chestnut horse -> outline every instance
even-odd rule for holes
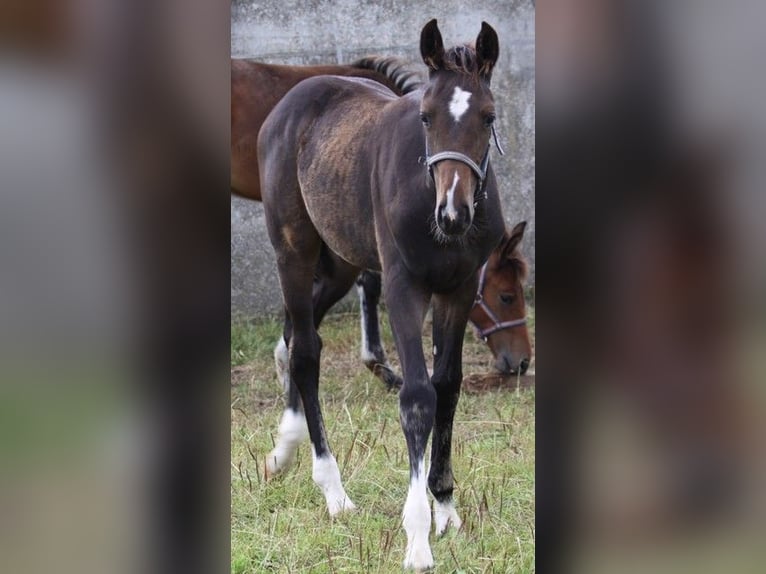
[[[264,121],[273,108],[288,91],[304,79],[320,75],[352,76],[372,79],[385,85],[399,95],[413,91],[421,84],[422,78],[420,74],[407,66],[405,62],[396,58],[375,56],[360,59],[348,65],[293,66],[268,64],[250,59],[231,59],[231,190],[234,194],[261,202],[260,178],[256,152],[257,138]]]
[[[247,59],[231,59],[231,190],[234,194],[257,201],[261,200],[259,172],[255,151],[257,136],[266,117],[282,97],[302,80],[319,75],[333,75],[363,77],[380,82],[399,95],[411,92],[422,84],[423,77],[398,58],[374,56],[360,59],[349,65],[295,66],[273,65]],[[525,373],[531,358],[531,344],[526,327],[522,285],[523,275],[517,271],[526,268],[519,252],[506,248],[511,237],[518,243],[523,233],[523,226],[517,236],[515,230],[501,242],[502,253],[496,252],[485,267],[481,284],[486,292],[477,294],[477,300],[470,317],[478,335],[486,341],[495,359],[495,368],[502,373]],[[357,281],[361,312],[361,353],[364,364],[391,389],[399,389],[403,381],[389,366],[381,339],[377,307],[381,293],[380,274],[363,270]],[[274,352],[279,379],[284,383],[287,364],[287,345],[281,338]],[[322,255],[318,271],[331,274],[336,267],[333,260],[338,256],[326,250]],[[315,308],[315,320],[318,326],[327,310]]]
[[[526,312],[523,285],[528,269],[526,261],[521,254],[519,247],[527,222],[521,222],[505,235],[499,246],[492,253],[481,269],[479,276],[479,285],[475,301],[468,320],[473,325],[476,335],[486,342],[495,358],[494,368],[499,372],[524,374],[529,366],[531,355],[531,346],[526,324]]]
[[[384,295],[403,374],[403,386],[399,394],[401,426],[407,442],[410,472],[409,489],[402,516],[408,542],[403,567],[421,570],[434,566],[428,538],[431,521],[427,488],[433,493],[436,533],[462,525],[452,498],[454,482],[451,464],[452,425],[462,382],[462,349],[464,333],[477,291],[479,270],[504,237],[504,225],[496,179],[489,159],[495,110],[489,81],[500,49],[496,32],[484,22],[474,47],[460,46],[445,50],[435,19],[421,31],[420,51],[430,73],[423,88],[401,97],[379,83],[357,78],[319,76],[302,81],[278,103],[261,128],[258,145],[262,197],[270,239],[274,248],[287,315],[284,337],[289,346],[289,385],[297,390],[301,403],[291,401],[281,421],[277,445],[267,461],[272,473],[287,467],[306,428],[313,448],[313,479],[323,492],[330,516],[355,508],[342,485],[339,468],[329,446],[318,395],[321,344],[313,309],[348,289],[362,268],[382,272]],[[433,308],[434,374],[429,377],[422,345],[422,327],[429,305]],[[333,264],[344,267],[330,280],[324,275],[315,283],[315,273],[323,249],[339,255]],[[433,430],[430,467],[426,478],[425,451]]]

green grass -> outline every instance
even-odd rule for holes
[[[232,326],[231,523],[232,573],[400,573],[407,538],[401,525],[401,514],[409,481],[406,443],[398,423],[398,397],[367,371],[359,359],[359,321],[357,313],[330,315],[320,331],[324,344],[321,367],[320,394],[330,444],[337,459],[346,490],[359,510],[331,521],[320,491],[311,480],[310,444],[301,445],[296,464],[281,476],[267,482],[263,479],[263,459],[273,447],[277,426],[284,406],[273,364],[272,350],[281,332],[281,321],[238,322]],[[534,389],[520,390],[511,386],[478,394],[463,393],[456,413],[453,444],[453,467],[456,480],[456,506],[464,527],[439,539],[430,534],[437,573],[522,573],[534,571]],[[491,356],[486,346],[467,334],[463,363],[465,375],[490,372]],[[382,318],[384,341],[393,365],[398,367],[386,316]],[[430,348],[429,337],[425,337],[424,348]]]

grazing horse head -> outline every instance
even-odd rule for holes
[[[476,301],[470,315],[470,320],[473,324],[478,335],[485,340],[495,358],[494,366],[501,373],[525,373],[529,365],[532,354],[530,339],[526,323],[526,314],[523,285],[527,272],[527,265],[518,248],[526,226],[526,222],[520,222],[510,232],[506,232],[498,248],[493,251],[481,272],[479,288]]]
[[[473,49],[461,45],[446,52],[435,20],[431,20],[422,30],[420,42],[421,55],[429,70],[429,82],[420,104],[420,117],[426,132],[426,164],[436,189],[436,202],[434,216],[436,238],[444,241],[464,235],[471,226],[476,203],[484,197],[489,153],[489,143],[495,117],[495,108],[490,86],[492,70],[498,57],[499,47],[497,34],[484,22]],[[476,137],[483,132],[487,137]]]

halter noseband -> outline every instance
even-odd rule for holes
[[[471,321],[479,337],[486,341],[489,336],[499,331],[527,324],[526,317],[509,321],[501,321],[489,307],[485,302],[483,298],[483,292],[485,285],[487,267],[488,263],[485,263],[481,270],[479,284],[474,306],[479,305],[487,316],[492,320],[494,324],[486,329],[481,329],[475,321]]]
[[[486,175],[489,163],[489,154],[491,143],[488,144],[480,165],[475,162],[469,157],[461,152],[451,151],[443,151],[430,156],[429,152],[427,138],[426,139],[426,156],[419,158],[419,161],[424,164],[431,179],[434,180],[433,167],[438,162],[449,159],[459,161],[469,166],[479,179],[475,195],[475,205],[480,200],[486,198],[486,191],[485,187]],[[504,156],[504,151],[499,142],[495,127],[493,123],[491,130],[494,142],[500,154]]]

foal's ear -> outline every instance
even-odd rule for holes
[[[502,241],[503,242],[502,253],[504,258],[510,258],[514,250],[520,242],[523,236],[527,224],[525,220],[515,225],[511,231],[506,233]]]
[[[438,28],[436,19],[433,19],[425,25],[421,33],[420,45],[421,55],[426,66],[431,70],[438,70],[442,68],[444,57],[444,48],[441,34]]]
[[[499,55],[499,44],[498,37],[494,29],[486,22],[482,22],[481,30],[475,42],[475,48],[477,57],[479,73],[489,81],[492,71]]]

